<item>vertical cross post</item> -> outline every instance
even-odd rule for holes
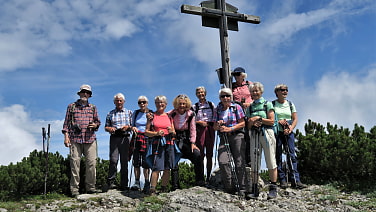
[[[202,25],[208,27],[219,28],[220,34],[221,55],[222,61],[222,68],[218,69],[217,70],[223,79],[220,79],[220,83],[223,83],[224,87],[232,88],[232,82],[230,64],[229,48],[228,35],[228,30],[233,30],[238,31],[238,27],[237,25],[238,21],[251,23],[256,24],[260,24],[260,18],[257,16],[242,14],[237,12],[237,8],[231,5],[226,3],[225,0],[213,0],[209,1],[205,1],[201,2],[202,7],[198,7],[189,5],[181,5],[181,12],[191,14],[198,15],[202,16]],[[232,8],[229,11],[227,7]]]

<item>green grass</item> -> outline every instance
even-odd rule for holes
[[[148,196],[150,197],[145,197],[138,207],[136,211],[140,212],[149,211],[159,211],[162,209],[165,202],[165,201],[160,198],[157,196]]]

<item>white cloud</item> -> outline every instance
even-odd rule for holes
[[[297,102],[298,112],[300,121],[299,128],[303,130],[303,124],[307,123],[307,119],[326,125],[327,122],[348,128],[352,130],[355,123],[356,123],[365,127],[366,131],[369,131],[375,124],[376,110],[376,97],[375,93],[376,89],[376,66],[368,69],[366,74],[362,75],[355,73],[344,72],[336,73],[329,73],[323,76],[316,84],[312,90],[303,89],[292,92],[298,93],[298,98],[293,102]]]
[[[34,125],[29,116],[22,105],[14,105],[4,108],[0,108],[0,128],[2,133],[0,133],[0,140],[2,147],[0,150],[0,165],[7,165],[11,162],[19,161],[24,157],[28,156],[31,151],[38,148],[35,137],[34,138],[33,133]]]

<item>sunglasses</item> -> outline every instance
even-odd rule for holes
[[[219,96],[222,98],[228,97],[231,97],[231,95],[227,94]]]
[[[287,91],[288,93],[288,89],[278,89],[282,92]]]
[[[81,90],[80,93],[92,94],[91,93],[91,91],[83,90]]]
[[[138,104],[146,104],[148,102],[146,101],[138,101]]]
[[[240,76],[242,74],[240,72],[237,72],[233,73],[233,76]]]

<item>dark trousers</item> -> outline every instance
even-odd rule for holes
[[[203,164],[201,159],[201,155],[200,151],[196,149],[192,152],[191,145],[191,143],[186,139],[190,136],[184,135],[184,133],[178,133],[177,143],[182,145],[178,145],[180,150],[182,154],[181,158],[189,159],[194,166],[195,175],[195,179],[196,183],[200,182],[204,182],[204,173]],[[181,188],[180,187],[179,182],[178,165],[172,170],[172,185],[173,189]],[[182,144],[179,142],[183,142],[183,144]]]
[[[287,159],[286,161],[288,166],[292,173],[291,179],[288,179],[292,182],[299,182],[300,180],[300,176],[297,168],[298,164],[296,155],[295,150],[295,141],[294,134],[292,133],[288,135],[284,135],[282,132],[278,132],[280,133],[276,136],[277,143],[276,158],[278,173],[278,177],[280,181],[287,181],[287,177],[286,174],[283,169],[283,164],[282,160],[283,148],[284,144],[287,149],[289,150],[285,149]]]
[[[117,167],[119,159],[119,155],[120,157],[120,168],[121,166],[120,175],[120,188],[124,188],[128,186],[128,170],[129,148],[129,136],[127,135],[117,136],[119,135],[111,135],[110,140],[110,152],[109,156],[110,160],[108,178],[108,182],[111,183],[115,181],[117,172]]]

